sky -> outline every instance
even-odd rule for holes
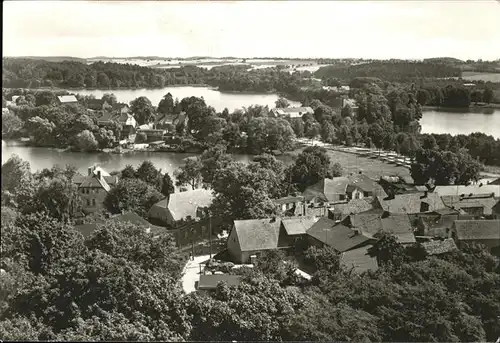
[[[69,56],[87,58],[98,56],[119,57],[144,56],[179,57],[202,56],[332,58],[416,59],[434,57],[454,57],[462,59],[496,60],[500,58],[500,0],[476,0],[438,1],[420,0],[416,1],[270,1],[200,1],[194,2],[156,1],[152,2],[118,1],[4,1],[3,6],[3,56]]]

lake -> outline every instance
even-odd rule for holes
[[[208,105],[214,107],[217,111],[222,112],[226,107],[230,111],[257,104],[262,105],[266,105],[270,108],[275,108],[275,102],[278,98],[277,94],[232,93],[219,92],[218,90],[208,87],[184,86],[173,86],[160,89],[127,89],[105,90],[72,90],[69,92],[85,95],[93,95],[97,98],[101,98],[104,93],[111,93],[115,94],[119,102],[127,103],[141,96],[146,96],[155,107],[165,95],[170,92],[174,98],[181,100],[186,97],[194,96],[199,97],[203,97]],[[288,101],[294,106],[300,106],[300,102]]]
[[[138,166],[145,160],[150,160],[157,168],[161,168],[163,172],[168,172],[172,177],[174,171],[180,166],[184,164],[183,160],[187,157],[196,156],[196,154],[182,153],[152,152],[131,152],[122,154],[98,153],[67,152],[56,149],[37,147],[31,147],[25,146],[15,141],[8,141],[6,142],[2,140],[2,164],[6,162],[14,153],[30,163],[32,172],[46,168],[51,168],[53,165],[58,164],[63,167],[68,164],[76,167],[80,173],[87,174],[87,168],[92,165],[97,164],[109,172],[117,170],[121,170],[127,165]],[[247,163],[252,160],[252,156],[243,154],[234,154],[233,156],[236,161]],[[287,155],[278,157],[286,163],[290,163],[293,159]]]
[[[500,109],[468,109],[463,111],[458,109],[442,110],[427,110],[423,111],[423,115],[420,121],[422,128],[422,133],[448,133],[453,135],[460,134],[469,134],[473,132],[480,132],[500,138]]]

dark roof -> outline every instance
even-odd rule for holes
[[[88,108],[97,110],[102,109],[103,105],[104,105],[105,101],[101,99],[88,99],[87,102],[87,106]]]
[[[279,229],[282,221],[278,218],[275,219],[267,218],[265,219],[235,220],[234,225],[240,246],[241,251],[255,251],[260,250],[275,249],[278,245]]]
[[[217,274],[212,275],[200,275],[198,286],[198,290],[211,290],[216,288],[219,282],[224,282],[230,286],[239,286],[241,277],[239,275]]]
[[[116,115],[110,112],[105,112],[101,114],[101,116],[97,119],[98,121],[98,123],[109,123],[113,121],[114,121],[115,116]]]
[[[456,220],[454,224],[455,229],[459,240],[500,240],[500,220]]]
[[[303,194],[304,197],[309,200],[314,198],[318,198],[323,201],[328,202],[336,200],[335,195],[346,194],[346,190],[350,180],[346,177],[335,177],[337,178],[330,179],[324,178],[314,185],[311,186],[306,189]]]
[[[374,193],[373,196],[380,196],[385,197],[387,195],[382,187],[374,180],[370,179],[367,175],[363,174],[354,174],[349,176],[348,175],[349,183],[349,187],[357,187],[365,192],[370,192]]]
[[[73,176],[72,181],[72,182],[78,185],[82,183],[86,178],[86,176],[84,176],[78,173],[77,173]]]
[[[448,237],[447,229],[452,229],[454,221],[460,218],[467,219],[473,219],[473,216],[460,216],[456,214],[446,215],[442,215],[431,213],[427,213],[418,215],[418,220],[422,225],[424,229],[424,235],[428,236],[441,237]]]
[[[321,242],[331,247],[340,252],[344,252],[362,244],[370,240],[370,238],[344,225],[338,224],[331,220],[323,217],[308,230],[307,234]]]
[[[418,192],[420,193],[397,194],[393,199],[390,199],[379,196],[377,198],[383,210],[388,211],[392,213],[400,213],[415,214],[421,212],[421,203],[423,202],[427,203],[429,207],[427,212],[431,212],[446,207],[439,195],[435,193],[426,193],[428,194]]]
[[[408,215],[399,213],[392,213],[372,211],[368,211],[366,212],[350,216],[349,221],[352,227],[361,231],[366,236],[372,238],[379,232],[385,232],[395,236],[400,243],[413,243],[416,241],[414,235],[412,226]]]
[[[283,197],[278,199],[274,199],[275,204],[279,204],[278,205],[282,204],[286,204],[291,203],[300,202],[304,201],[304,197],[302,196],[286,196],[288,197]]]
[[[79,186],[81,188],[102,188],[106,190],[108,193],[110,189],[111,189],[109,185],[106,181],[104,177],[98,178],[97,176],[93,175],[89,175],[83,180]]]
[[[373,208],[372,202],[374,198],[369,198],[357,199],[353,199],[346,203],[341,203],[333,205],[333,209],[330,210],[336,213],[340,213],[344,215],[357,214],[369,210]]]
[[[125,107],[128,108],[129,108],[129,105],[125,103],[116,103],[112,105],[112,110],[120,110]]]
[[[118,182],[118,176],[116,175],[113,175],[109,176],[103,176],[104,180],[110,185],[116,185]]]
[[[82,234],[85,238],[89,236],[96,230],[97,226],[97,224],[95,223],[90,223],[92,224],[87,224],[75,225],[74,228]]]
[[[373,271],[378,269],[378,265],[377,261],[375,257],[371,257],[368,252],[372,246],[370,245],[347,251],[341,254],[340,260],[340,264],[345,268],[349,269],[353,268],[354,273],[360,273],[365,272],[369,270]]]
[[[493,207],[498,203],[498,198],[491,197],[491,194],[485,194],[479,195],[477,194],[472,196],[466,195],[462,197],[460,195],[442,196],[442,199],[445,205],[451,208],[460,209],[475,208],[479,207],[484,209],[484,215],[491,215]]]
[[[500,178],[497,179],[493,181],[489,182],[489,185],[500,185]]]
[[[457,250],[457,246],[452,238],[446,238],[448,239],[440,240],[435,240],[421,243],[421,244],[427,253],[427,254],[432,255],[436,255],[450,252],[456,250]]]
[[[298,218],[290,218],[282,219],[282,224],[285,230],[288,235],[297,235],[306,234],[307,230],[310,229],[317,220],[315,218],[307,217],[300,217]]]

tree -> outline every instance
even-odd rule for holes
[[[174,173],[176,180],[176,185],[181,186],[190,185],[193,190],[199,187],[203,180],[201,171],[203,167],[203,165],[198,157],[192,157],[184,159],[185,164],[177,169]]]
[[[145,182],[152,186],[159,191],[161,190],[161,186],[162,178],[161,172],[157,169],[151,161],[146,160],[138,167],[135,174],[136,178]]]
[[[124,179],[127,178],[135,178],[136,176],[136,170],[133,166],[129,165],[126,165],[124,169],[120,172],[120,178]]]
[[[105,199],[104,204],[108,211],[112,213],[119,213],[131,211],[135,212],[144,218],[147,218],[149,209],[163,198],[163,195],[152,186],[142,180],[126,178],[119,181],[117,185],[110,190]]]
[[[300,138],[304,136],[304,123],[302,119],[300,118],[296,119],[291,119],[291,126],[297,138]]]
[[[418,104],[419,104],[422,106],[423,106],[427,105],[430,100],[431,96],[428,90],[424,89],[419,89],[417,92],[416,96]]]
[[[8,113],[2,113],[2,134],[5,138],[9,138],[19,133],[19,132],[22,128],[24,123],[23,122],[19,117],[9,111]]]
[[[277,99],[275,103],[276,108],[286,108],[290,106],[290,104],[287,99],[281,97]]]
[[[492,101],[494,96],[494,92],[493,92],[492,88],[488,87],[487,86],[483,92],[482,97],[482,98],[484,102],[488,104]]]
[[[215,174],[217,171],[224,168],[234,161],[231,155],[226,153],[226,147],[222,145],[216,145],[204,151],[200,157],[200,160],[202,164],[201,173],[205,185],[211,185],[213,182]]]
[[[34,196],[34,207],[36,211],[46,213],[52,217],[63,222],[68,222],[73,218],[74,214],[81,210],[82,206],[82,201],[78,191],[78,187],[69,179],[55,178],[42,183],[41,183],[37,191]]]
[[[332,143],[335,142],[336,138],[335,131],[336,133],[335,127],[329,122],[325,122],[323,126],[321,128],[321,136],[323,141],[328,143]]]
[[[196,133],[203,129],[207,118],[215,114],[215,110],[212,108],[207,106],[203,98],[193,97],[189,97],[181,100],[180,107],[182,111],[186,112],[189,119],[188,124],[188,133]]]
[[[399,264],[403,262],[402,259],[404,255],[404,248],[398,243],[396,238],[393,236],[384,232],[382,232],[377,234],[378,241],[370,248],[369,252],[370,256],[376,257],[379,264],[384,265],[391,263],[394,264]]]
[[[29,119],[26,126],[27,131],[31,133],[34,143],[39,146],[50,146],[54,143],[53,131],[55,130],[56,126],[51,122],[46,119],[43,119],[37,116],[36,117]]]
[[[174,184],[170,175],[166,172],[163,177],[162,179],[161,188],[161,193],[166,197],[175,192]]]
[[[331,169],[330,175],[333,177],[339,177],[343,175],[343,169],[341,164],[337,162],[332,164]]]
[[[353,112],[351,106],[348,104],[342,108],[341,112],[341,116],[344,118],[351,117],[353,116]]]
[[[130,109],[133,114],[139,125],[148,124],[153,120],[154,116],[154,108],[149,99],[145,95],[137,98],[130,103]]]
[[[167,93],[160,101],[158,105],[158,112],[162,114],[174,114],[175,112],[175,106],[173,98],[171,94],[172,93]]]
[[[110,105],[114,105],[117,104],[117,97],[112,93],[106,93],[102,95],[102,100],[106,102]]]
[[[305,137],[309,138],[312,140],[320,134],[321,128],[320,124],[318,122],[314,121],[315,122],[306,122],[305,125]]]
[[[254,153],[258,153],[275,150],[284,151],[290,150],[295,136],[289,122],[283,119],[266,117],[258,117],[250,120],[248,124],[248,129],[247,133],[248,137],[248,149]]]
[[[37,107],[40,106],[46,105],[47,106],[51,106],[55,104],[56,104],[57,100],[56,96],[53,92],[49,91],[43,91],[35,93],[35,97],[36,99],[35,103]]]
[[[96,139],[98,143],[98,146],[100,149],[111,148],[113,147],[116,141],[116,138],[111,130],[107,130],[104,128],[100,128],[97,132],[95,136]]]
[[[146,143],[148,139],[148,138],[147,134],[144,132],[139,132],[136,136],[135,140],[137,144]]]
[[[94,151],[98,148],[98,143],[93,134],[93,133],[88,130],[85,130],[76,136],[75,144],[78,150],[85,152],[89,152]]]
[[[21,207],[28,206],[35,191],[35,182],[31,173],[29,162],[23,160],[17,155],[15,154],[2,165],[1,178],[2,204],[13,202],[14,207]]]
[[[326,152],[326,148],[316,147],[307,147],[297,158],[294,164],[290,169],[292,183],[296,184],[299,190],[302,191],[309,186],[314,184],[321,180],[321,179],[331,177],[330,160]]]

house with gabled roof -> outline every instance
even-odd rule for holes
[[[88,167],[88,175],[84,177],[77,175],[73,178],[73,182],[78,186],[78,190],[83,202],[83,211],[86,213],[91,213],[103,208],[103,204],[106,196],[114,185],[118,182],[118,176],[112,176],[103,169],[96,166]]]
[[[194,220],[203,217],[202,211],[210,207],[214,198],[212,190],[200,189],[196,189],[183,192],[179,192],[175,193],[153,205],[149,211],[148,215],[150,219],[155,220],[155,222],[163,223],[174,227],[184,222]]]
[[[112,106],[102,99],[88,99],[87,102],[87,108],[96,111],[102,111],[113,108],[112,107]]]
[[[331,179],[325,178],[321,180],[315,184],[306,188],[302,195],[309,202],[317,203],[322,204],[332,204],[343,201],[347,199],[346,193],[347,187],[351,181],[346,177],[336,177]]]
[[[314,110],[310,107],[288,107],[286,108],[276,108],[271,110],[271,114],[275,116],[275,117],[292,118],[302,118],[302,116],[306,114],[310,114],[312,115],[314,114]]]
[[[423,213],[417,215],[416,226],[416,235],[421,236],[435,237],[444,238],[448,237],[449,231],[452,227],[455,220],[462,219],[474,219],[474,216],[469,215],[461,213],[447,214],[441,214],[434,212],[429,213]]]
[[[177,114],[160,114],[155,118],[154,127],[156,129],[163,129],[170,133],[176,133],[177,127],[182,126],[187,127],[189,118],[185,112],[181,112]]]
[[[397,194],[396,196],[384,197],[379,196],[375,198],[374,205],[375,207],[392,213],[413,214],[435,211],[446,207],[439,195],[435,193],[425,192],[420,192],[418,193]]]
[[[446,206],[453,209],[461,210],[471,215],[478,217],[486,216],[490,216],[494,214],[493,209],[500,199],[494,197],[494,192],[489,194],[473,194],[451,195],[442,196],[441,198]]]
[[[264,219],[234,220],[234,225],[227,239],[227,247],[229,254],[235,263],[251,263],[251,256],[256,256],[265,251],[269,250],[273,250],[281,248],[288,248],[288,243],[286,231],[282,225],[280,218],[266,218]]]
[[[494,194],[494,197],[500,197],[500,185],[490,183],[486,185],[481,184],[473,185],[458,185],[436,186],[432,192],[442,196],[453,196],[451,195],[460,196],[468,196],[488,194]]]
[[[78,104],[78,100],[75,95],[60,95],[62,96],[57,96],[58,103],[61,104]]]
[[[345,203],[338,203],[331,206],[329,210],[328,218],[333,219],[331,220],[339,221],[350,215],[364,212],[373,209],[373,198],[369,197],[365,197],[361,199],[353,199]]]
[[[449,233],[449,237],[454,239],[458,246],[461,247],[465,243],[469,243],[473,242],[485,245],[490,250],[500,248],[500,220],[456,220],[452,228]]]
[[[322,247],[326,245],[333,248],[340,253],[354,249],[371,243],[375,240],[362,234],[360,231],[352,229],[344,225],[324,217],[318,220],[307,232],[309,244]]]
[[[349,216],[341,222],[347,226],[358,231],[367,237],[376,239],[379,232],[384,232],[394,236],[400,244],[411,244],[416,242],[414,231],[409,218],[408,215],[401,213],[390,213],[386,211],[376,209]]]
[[[366,175],[362,173],[352,174],[346,177],[350,180],[346,190],[347,195],[349,199],[360,199],[366,197],[374,197],[379,196],[386,197],[387,195],[382,186],[381,186],[374,180],[373,180]]]

